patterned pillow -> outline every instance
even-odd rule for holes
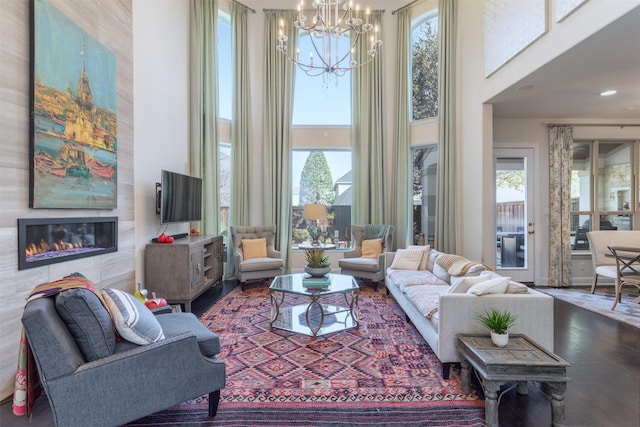
[[[377,259],[382,252],[382,241],[381,237],[376,239],[371,239],[363,240],[362,245],[362,257],[369,258]]]
[[[255,258],[267,258],[266,242],[266,238],[260,238],[258,239],[242,239],[241,248],[242,246],[243,258],[244,260]]]
[[[113,354],[116,343],[115,333],[112,321],[108,311],[102,304],[98,296],[88,289],[76,288],[60,292],[55,299],[56,310],[70,331],[86,361],[93,361]]]
[[[403,249],[399,249],[396,253],[393,260],[392,264],[390,267],[391,269],[406,270],[411,270],[416,271],[420,264],[422,256],[422,250]]]
[[[147,345],[156,342],[165,338],[162,328],[155,316],[149,309],[132,295],[120,290],[107,288],[103,290],[102,294],[112,316],[116,329],[122,338],[139,345]]]
[[[421,261],[418,270],[427,270],[428,262],[429,261],[430,245],[423,246],[415,245],[411,245],[406,249],[418,249],[423,251],[423,253]]]

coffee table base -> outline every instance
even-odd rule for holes
[[[276,328],[315,337],[359,327],[358,323],[352,314],[349,308],[322,304],[322,311],[314,305],[301,304],[296,306],[280,307],[278,315],[271,323],[271,328]]]

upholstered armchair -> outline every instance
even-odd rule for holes
[[[108,312],[93,293],[84,289],[75,289],[56,296],[38,298],[27,303],[22,320],[28,343],[36,363],[42,388],[49,401],[56,426],[72,427],[121,425],[205,394],[209,394],[209,416],[214,416],[217,410],[221,390],[225,385],[225,363],[216,357],[220,350],[220,338],[208,329],[191,313],[172,313],[170,308],[164,313],[152,314],[140,303],[145,311],[138,318],[149,316],[160,324],[164,337],[148,345],[139,345],[123,339],[116,342],[114,327]],[[64,311],[60,311],[62,294],[66,300]]]
[[[385,274],[385,253],[393,251],[393,237],[394,227],[391,225],[382,226],[368,225],[352,225],[352,236],[354,244],[353,249],[344,253],[343,258],[339,260],[339,265],[341,269],[340,273],[371,281],[376,291],[380,281],[384,280]],[[365,239],[371,241],[365,243],[363,249],[363,237],[371,237],[375,235],[378,239]],[[369,232],[375,233],[367,236]],[[372,241],[381,239],[375,242]]]
[[[282,258],[281,253],[274,248],[276,232],[276,225],[269,226],[230,226],[231,239],[233,247],[234,257],[235,276],[243,287],[248,280],[265,279],[272,278],[277,276],[283,274],[284,264]]]

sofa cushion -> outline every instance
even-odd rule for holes
[[[221,348],[219,336],[211,331],[200,322],[196,316],[191,313],[168,313],[155,316],[162,327],[165,338],[168,338],[182,334],[186,332],[191,332],[196,335],[199,348],[203,355],[210,357],[219,353]]]
[[[488,280],[477,283],[470,287],[467,291],[467,293],[477,295],[479,296],[487,294],[504,294],[511,279],[510,277],[496,277]]]
[[[433,274],[435,275],[442,280],[447,282],[448,283],[450,282],[451,278],[451,276],[445,268],[436,262],[433,267]]]
[[[400,290],[404,292],[406,288],[411,286],[426,285],[437,286],[441,287],[444,286],[449,287],[448,283],[445,282],[438,278],[432,273],[428,271],[422,271],[400,270],[388,269],[387,274],[391,282],[393,282]]]
[[[378,259],[364,258],[343,258],[339,260],[339,266],[343,269],[353,269],[361,271],[371,272],[375,273],[379,271],[379,263]]]
[[[239,266],[239,271],[242,272],[260,271],[272,269],[276,269],[283,268],[283,260],[279,258],[253,258],[246,260],[242,261]]]
[[[392,263],[390,268],[400,270],[418,270],[422,258],[423,252],[422,250],[412,249],[398,249],[395,255]]]
[[[243,259],[263,258],[267,258],[266,238],[259,238],[257,239],[242,239],[242,245]]]
[[[438,311],[440,295],[446,292],[449,286],[448,285],[442,286],[435,286],[424,285],[420,286],[413,286],[406,289],[405,293],[409,299],[425,317],[430,318]]]
[[[55,305],[58,315],[62,318],[78,346],[86,361],[93,361],[113,354],[116,343],[115,331],[109,313],[95,293],[87,289],[77,288],[60,292],[55,299]]]
[[[136,344],[145,345],[153,343],[165,338],[163,332],[162,328],[155,315],[143,304],[132,295],[120,290],[107,288],[103,290],[103,297],[112,316],[115,327],[121,337]]]
[[[382,238],[377,238],[375,239],[371,239],[363,240],[361,245],[362,251],[362,257],[368,258],[372,258],[377,259],[382,252]]]
[[[418,270],[427,270],[428,262],[429,261],[430,245],[423,246],[415,245],[411,245],[406,249],[420,250],[424,251],[423,252],[420,264],[418,268]]]

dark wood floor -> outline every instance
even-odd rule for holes
[[[555,352],[572,364],[568,371],[570,380],[565,398],[565,411],[567,427],[640,427],[640,329],[624,324],[556,299],[554,308],[555,316]],[[528,396],[518,395],[513,389],[502,396],[499,407],[499,420],[502,427],[515,426],[539,427],[551,425],[551,415],[550,402],[537,386],[530,383]],[[45,427],[54,426],[46,398],[39,398],[31,420],[13,416],[10,402],[0,405],[0,427]],[[209,290],[192,304],[192,311],[198,316],[202,314],[219,298],[236,285],[232,281],[221,288]]]

